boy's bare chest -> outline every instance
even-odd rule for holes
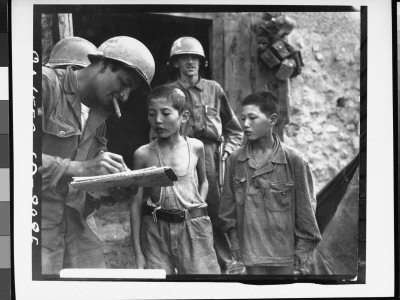
[[[190,161],[189,157],[189,153],[187,145],[182,146],[184,147],[178,147],[174,149],[167,149],[169,148],[160,149],[162,159],[166,166],[168,166],[172,168],[177,175],[184,175],[188,169]]]

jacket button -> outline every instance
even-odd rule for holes
[[[60,131],[59,134],[61,136],[65,136],[65,131]]]

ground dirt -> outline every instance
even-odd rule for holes
[[[285,142],[293,146],[299,150],[310,164],[315,178],[315,184],[317,192],[324,186],[359,152],[359,105],[360,85],[359,81],[360,63],[360,26],[359,13],[305,13],[287,13],[298,24],[287,40],[294,46],[300,49],[302,53],[304,64],[301,75],[291,80],[290,122],[286,127],[284,133]],[[100,238],[104,241],[108,267],[115,268],[135,268],[130,231],[129,214],[129,203],[116,203],[113,207],[102,206],[95,214]]]

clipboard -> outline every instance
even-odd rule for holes
[[[111,187],[128,187],[133,185],[141,187],[164,186],[173,186],[175,181],[178,179],[172,168],[164,166],[165,167],[154,167],[118,173],[97,176],[79,177],[73,177],[73,181],[70,183],[72,187],[86,191],[95,197],[110,196],[108,189]]]

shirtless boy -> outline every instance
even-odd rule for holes
[[[207,213],[207,204],[205,200],[207,196],[208,186],[205,169],[204,147],[201,141],[179,135],[181,126],[189,120],[189,111],[187,110],[185,94],[179,88],[165,85],[154,89],[148,99],[148,119],[151,126],[157,135],[157,139],[137,150],[134,155],[134,170],[154,166],[170,166],[179,179],[170,187],[140,188],[133,198],[131,209],[131,224],[134,252],[136,259],[137,268],[160,269],[165,269],[168,274],[218,274],[220,271],[213,245],[212,225]]]

